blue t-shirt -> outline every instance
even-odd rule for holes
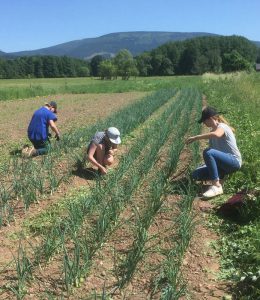
[[[33,115],[30,123],[28,129],[28,136],[30,140],[37,141],[45,141],[48,139],[48,135],[49,131],[48,132],[49,122],[51,120],[56,121],[57,119],[56,115],[47,108],[45,107],[41,107],[41,108],[35,111]]]

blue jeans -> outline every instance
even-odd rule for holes
[[[39,155],[43,155],[47,153],[48,152],[50,148],[50,144],[49,140],[43,141],[37,141],[29,140],[31,141],[33,145],[36,150],[36,152],[35,156]]]
[[[238,160],[231,154],[229,153],[225,153],[214,149],[208,148],[203,151],[203,156],[205,164],[205,165],[198,167],[192,174],[193,179],[202,181],[205,180],[216,180],[221,179],[227,174],[233,173],[239,169],[240,169],[240,165]]]

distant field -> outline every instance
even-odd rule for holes
[[[183,76],[175,77],[144,77],[132,78],[129,80],[123,80],[119,79],[115,80],[101,80],[98,78],[65,78],[43,79],[20,79],[0,80],[0,100],[22,99],[31,97],[71,93],[75,94],[90,93],[117,93],[133,91],[151,91],[165,88],[189,86],[197,85],[201,80],[201,76]]]

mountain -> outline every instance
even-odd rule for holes
[[[85,39],[72,41],[49,47],[35,50],[7,53],[2,52],[4,57],[12,57],[42,55],[66,56],[84,59],[90,59],[96,55],[102,55],[108,57],[112,57],[122,49],[127,49],[135,56],[145,51],[149,51],[161,45],[171,41],[180,41],[201,36],[216,36],[216,34],[201,32],[154,32],[139,31],[135,32],[125,32],[113,33],[94,38],[87,38]],[[260,47],[260,42],[253,42],[259,47]],[[0,56],[1,58],[1,51]]]
[[[0,50],[0,58],[7,58],[8,56],[8,54]]]
[[[196,32],[185,33],[175,32],[147,32],[142,31],[138,32],[127,32],[113,33],[94,38],[87,38],[85,39],[72,41],[49,47],[36,50],[16,52],[11,53],[12,55],[17,56],[47,55],[61,56],[66,55],[66,56],[84,59],[89,59],[98,54],[110,57],[113,56],[122,49],[128,49],[133,55],[137,55],[145,51],[149,51],[169,41],[179,41],[200,36],[211,36],[215,35],[210,33]]]
[[[11,59],[16,58],[16,57],[8,53],[4,52],[0,50],[0,58],[9,59]]]
[[[251,41],[259,48],[260,48],[260,41]]]

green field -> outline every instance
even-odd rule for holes
[[[260,74],[236,73],[238,74],[144,78],[124,80],[101,81],[97,78],[5,80],[0,80],[0,98],[7,107],[10,102],[19,104],[25,99],[48,95],[66,94],[68,98],[80,93],[81,104],[87,94],[90,98],[97,94],[111,94],[112,99],[117,93],[136,92],[149,92],[144,94],[136,94],[129,103],[98,119],[84,125],[80,123],[69,130],[64,129],[61,142],[54,143],[53,149],[47,156],[24,160],[20,156],[6,155],[0,166],[0,220],[2,244],[2,254],[0,258],[0,299],[139,299],[201,299],[202,294],[194,289],[196,285],[185,272],[187,265],[186,253],[192,253],[198,226],[198,213],[194,208],[199,187],[190,179],[190,173],[201,161],[202,149],[199,144],[185,145],[185,137],[198,134],[202,129],[197,121],[201,113],[203,97],[207,103],[225,112],[225,116],[236,130],[236,136],[243,159],[243,167],[225,181],[224,194],[208,202],[215,208],[208,215],[199,212],[199,223],[204,223],[205,230],[217,232],[219,238],[211,245],[220,255],[221,270],[207,285],[214,285],[230,282],[229,289],[221,290],[221,296],[236,299],[258,299],[260,295],[260,236],[259,232],[260,196],[259,190],[260,168],[259,150],[260,146]],[[95,131],[112,125],[119,128],[123,138],[116,164],[104,178],[92,172],[92,179],[82,165],[83,149]],[[217,214],[218,209],[227,199],[243,189],[245,203],[236,211],[234,218]],[[209,296],[217,291],[212,287],[204,296]],[[205,251],[202,243],[198,256],[203,256]],[[205,260],[218,260],[212,254]],[[208,276],[203,265],[202,275]]]
[[[4,80],[0,79],[0,100],[21,99],[38,96],[43,96],[70,93],[76,94],[89,93],[117,93],[133,91],[152,91],[165,88],[188,86],[194,86],[200,82],[200,77],[184,76],[179,77],[155,77],[151,78],[145,77],[132,78],[129,80],[101,80],[98,78],[68,78],[46,79],[9,79]]]

